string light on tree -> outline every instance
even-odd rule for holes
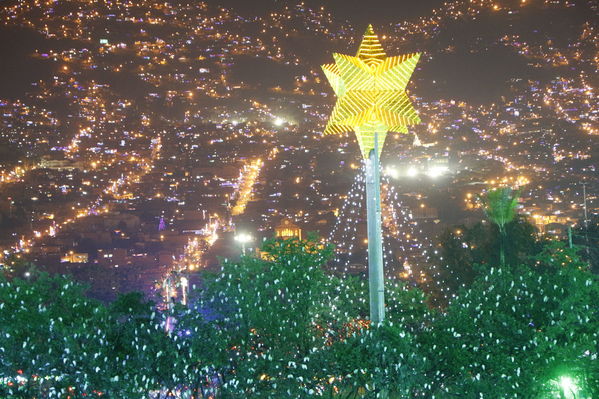
[[[382,176],[381,206],[383,241],[383,258],[387,267],[386,275],[399,277],[421,283],[435,276],[434,267],[429,256],[431,245],[430,240],[426,236],[409,210],[401,201],[395,186],[387,176]],[[337,249],[333,262],[341,270],[348,272],[352,263],[363,264],[368,258],[359,252],[361,244],[367,242],[365,231],[365,221],[363,217],[363,210],[365,197],[364,182],[364,173],[357,173],[350,189],[345,197],[335,224],[328,237],[328,241],[334,243]]]

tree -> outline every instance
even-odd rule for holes
[[[293,239],[268,241],[261,250],[265,258],[243,257],[238,263],[224,262],[221,272],[206,279],[205,289],[201,292],[203,323],[210,323],[213,333],[208,342],[217,342],[220,349],[208,349],[217,362],[204,361],[204,370],[215,370],[222,379],[222,396],[232,398],[259,397],[307,397],[341,388],[355,394],[359,388],[367,395],[389,390],[401,373],[413,374],[407,366],[395,369],[381,370],[375,359],[381,358],[391,362],[414,351],[404,353],[404,348],[395,348],[396,342],[422,326],[428,310],[421,291],[407,289],[403,284],[393,281],[387,282],[387,307],[388,323],[379,330],[370,326],[366,316],[368,312],[368,288],[364,279],[331,275],[325,271],[324,266],[332,254],[332,249],[313,238],[306,240]],[[206,330],[199,327],[190,334],[206,334]],[[367,347],[356,348],[357,343],[363,340],[369,343]],[[353,353],[342,364],[336,360],[345,358],[344,353]],[[366,370],[356,374],[353,370]],[[228,348],[225,356],[222,348]]]
[[[336,392],[340,398],[413,398],[422,395],[426,380],[425,371],[428,360],[421,355],[414,336],[401,326],[386,320],[383,324],[372,328],[358,329],[348,336],[334,342],[320,354],[324,357],[329,375],[323,377],[328,383],[323,386],[331,393]]]
[[[0,395],[4,398],[94,397],[102,395],[108,397],[146,398],[150,392],[186,391],[196,398],[204,398],[217,392],[220,397],[302,397],[338,386],[329,382],[330,376],[351,393],[360,388],[367,394],[386,391],[399,377],[399,372],[415,375],[409,367],[381,371],[372,355],[388,361],[414,353],[395,348],[396,341],[421,328],[427,313],[423,294],[391,280],[387,283],[389,324],[382,330],[368,329],[368,288],[364,279],[339,277],[326,273],[323,267],[331,254],[331,248],[313,239],[304,241],[294,239],[285,241],[273,240],[262,247],[267,259],[243,257],[237,264],[225,262],[221,273],[207,277],[199,305],[187,308],[180,305],[174,309],[175,329],[169,334],[164,331],[164,315],[156,311],[154,304],[145,301],[140,293],[124,294],[108,306],[85,296],[86,287],[75,283],[69,277],[38,274],[26,280],[13,276],[0,280],[0,351],[2,355]],[[369,343],[353,357],[356,362],[346,361],[342,365],[332,361],[345,352],[353,352],[359,339]],[[370,363],[366,376],[362,373],[341,379],[344,370],[355,370]],[[393,322],[402,328],[391,328]],[[387,359],[387,350],[394,355]]]
[[[218,392],[218,387],[224,384],[223,376],[229,372],[229,357],[228,338],[225,330],[217,328],[213,325],[211,316],[203,309],[192,306],[182,310],[177,317],[176,333],[181,337],[179,355],[175,365],[181,385],[188,387],[191,399],[206,398]]]
[[[433,393],[442,397],[460,397],[464,398],[497,397],[498,393],[507,398],[543,398],[556,388],[561,377],[566,376],[577,379],[581,397],[597,397],[599,384],[596,362],[599,345],[599,315],[593,305],[599,293],[599,285],[596,278],[587,270],[574,251],[559,243],[551,243],[537,256],[535,266],[526,265],[490,267],[478,276],[470,288],[462,290],[449,306],[446,313],[439,314],[431,329],[420,336],[422,347],[428,351],[428,358],[437,359],[430,375],[435,375]]]
[[[0,375],[8,379],[9,384],[0,386],[1,397],[14,398],[51,397],[66,396],[72,387],[77,387],[74,396],[83,392],[91,393],[92,386],[100,386],[102,377],[97,370],[104,370],[104,353],[101,349],[101,341],[106,335],[105,326],[108,322],[109,316],[98,302],[85,298],[83,294],[83,287],[62,276],[51,277],[43,273],[30,281],[16,278],[9,281],[0,277],[0,351],[2,355]]]
[[[322,267],[331,254],[331,248],[313,240],[290,239],[269,241],[261,248],[267,259],[244,257],[236,264],[225,261],[219,274],[206,280],[206,289],[202,294],[202,307],[214,314],[213,328],[226,332],[226,348],[234,348],[229,352],[229,369],[220,369],[224,382],[223,389],[226,394],[236,397],[259,396],[263,392],[285,392],[290,389],[292,396],[308,389],[309,380],[303,387],[300,381],[305,380],[306,360],[314,348],[322,348],[326,340],[325,336],[329,325],[349,321],[350,316],[339,313],[341,298],[331,295],[333,279],[326,275]]]
[[[370,325],[365,318],[357,318],[333,334],[324,350],[315,354],[317,370],[326,370],[327,375],[317,374],[320,379],[329,382],[321,388],[332,395],[344,398],[412,398],[420,395],[425,384],[424,371],[428,360],[421,356],[415,337],[429,321],[431,314],[422,291],[414,288],[409,288],[402,282],[391,279],[386,279],[386,319],[382,325],[376,326]],[[341,284],[355,284],[355,288],[347,291],[362,298],[368,298],[368,290],[366,282],[361,279],[351,278]],[[368,308],[363,305],[354,308],[353,313],[357,310],[367,316]],[[349,301],[355,304],[361,301]]]
[[[502,187],[488,191],[482,199],[483,209],[488,219],[498,227],[500,238],[500,247],[499,251],[500,257],[500,264],[505,266],[505,244],[507,236],[505,226],[514,219],[517,214],[517,210],[519,191],[514,191],[508,187]]]
[[[386,321],[373,327],[368,320],[368,283],[363,278],[329,274],[325,267],[332,249],[312,237],[306,240],[269,240],[262,249],[263,257],[242,257],[239,262],[224,262],[219,272],[206,275],[196,304],[188,306],[177,305],[169,314],[176,320],[173,330],[164,331],[165,316],[139,293],[124,294],[109,306],[84,296],[86,287],[73,282],[70,278],[39,273],[28,279],[0,276],[0,397],[10,399],[70,397],[74,399],[100,397],[142,399],[158,393],[162,399],[179,391],[194,399],[219,398],[307,398],[316,396],[342,399],[359,398],[508,398],[544,399],[569,396],[564,392],[576,391],[577,399],[599,397],[599,314],[594,303],[599,294],[599,282],[573,249],[558,242],[545,243],[528,262],[499,264],[496,251],[469,252],[467,258],[477,262],[470,286],[462,288],[445,309],[429,310],[424,293],[393,279],[386,280]]]
[[[179,381],[176,371],[176,361],[180,355],[180,349],[177,344],[178,337],[169,336],[163,327],[166,315],[156,312],[154,303],[145,301],[142,293],[132,292],[118,297],[116,301],[108,306],[108,311],[111,317],[110,323],[106,338],[107,344],[107,366],[113,380],[120,381],[118,386],[108,393],[109,397],[146,398],[149,391],[154,390],[171,390],[175,388]]]
[[[149,391],[173,386],[171,354],[176,359],[176,342],[165,334],[151,304],[142,302],[140,294],[128,295],[119,299],[110,307],[85,296],[86,287],[76,283],[64,276],[41,273],[27,280],[16,278],[9,280],[0,276],[0,397],[9,399],[26,398],[76,398],[105,396],[146,399]]]
[[[501,238],[497,225],[484,222],[480,222],[470,226],[458,226],[448,229],[438,237],[437,254],[435,258],[435,263],[441,265],[431,280],[438,285],[430,290],[436,303],[444,304],[463,287],[469,287],[477,274],[478,265],[496,266],[500,265],[499,251]],[[538,238],[536,229],[524,216],[518,215],[512,221],[505,226],[505,231],[510,240],[504,241],[505,249],[505,260],[507,264],[530,264],[532,260],[543,248],[543,241]],[[438,293],[440,285],[442,291]]]
[[[595,274],[599,274],[599,215],[594,215],[585,224],[584,220],[579,220],[573,231],[573,243],[580,248],[579,255],[590,264],[592,270]]]
[[[4,274],[5,277],[9,278],[16,277],[24,279],[30,279],[38,273],[38,269],[35,264],[27,260],[20,254],[11,254],[3,259],[0,264],[0,274]]]

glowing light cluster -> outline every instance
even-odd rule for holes
[[[383,175],[381,191],[382,205],[381,203],[384,248],[383,257],[390,270],[402,270],[398,277],[411,278],[422,282],[426,280],[424,264],[429,264],[429,249],[431,245],[409,210],[402,204],[397,191],[389,178]],[[347,272],[351,263],[356,261],[356,248],[361,242],[366,243],[365,234],[365,221],[362,210],[365,205],[364,173],[357,173],[350,189],[345,197],[335,225],[329,235],[328,240],[337,246],[337,251],[334,262],[341,267]],[[358,262],[365,264],[366,259],[359,259]],[[416,265],[418,270],[414,270]]]
[[[375,148],[375,132],[378,133],[378,146],[380,155],[388,130],[407,134],[407,126],[420,123],[420,119],[413,107],[405,91],[407,84],[420,56],[418,53],[392,57],[387,57],[371,25],[369,25],[359,49],[356,57],[334,53],[335,64],[324,64],[322,68],[338,98],[337,103],[332,113],[324,133],[329,134],[349,132],[353,130],[356,134],[363,157],[368,158],[370,151]]]
[[[235,194],[236,202],[231,211],[233,216],[244,214],[248,202],[252,199],[253,188],[256,181],[264,164],[263,159],[256,159],[243,167],[240,174],[238,182],[238,189]]]
[[[36,164],[29,166],[18,166],[11,170],[7,171],[0,171],[0,185],[5,184],[17,182],[21,180],[28,172],[37,168]]]

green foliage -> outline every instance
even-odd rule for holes
[[[377,366],[370,351],[355,345],[362,340],[383,353],[394,354],[389,358],[381,354],[382,359],[417,356],[412,352],[394,346],[398,341],[393,334],[383,332],[391,329],[390,324],[402,326],[401,338],[407,336],[403,331],[417,330],[424,322],[428,313],[422,292],[408,289],[401,283],[387,281],[388,325],[381,329],[369,329],[365,317],[368,313],[368,285],[364,280],[354,277],[337,277],[326,272],[323,267],[333,253],[331,248],[311,238],[307,240],[274,240],[266,243],[262,251],[267,254],[266,259],[243,257],[239,263],[224,262],[221,273],[207,280],[203,296],[203,308],[211,309],[215,334],[224,341],[221,346],[231,349],[226,367],[222,362],[219,371],[224,381],[223,394],[227,397],[304,397],[334,393],[335,389],[356,393],[360,387],[364,394],[379,392],[404,371],[404,366],[388,369]],[[343,352],[352,353],[350,362],[341,362]],[[367,368],[362,367],[368,363],[372,365]]]
[[[516,217],[519,193],[519,190],[514,191],[509,187],[502,187],[490,190],[481,199],[484,211],[490,221],[498,226],[500,232],[503,232],[504,227]]]
[[[590,265],[592,270],[595,274],[599,274],[599,215],[594,215],[585,224],[584,220],[579,220],[572,233],[573,237],[573,244],[579,248],[578,254]]]
[[[345,306],[342,295],[334,295],[339,280],[325,273],[322,267],[332,253],[332,249],[314,240],[272,240],[264,244],[262,250],[266,259],[243,256],[239,263],[224,262],[221,273],[205,282],[206,288],[202,295],[202,306],[214,314],[212,325],[222,334],[224,348],[230,348],[228,366],[230,370],[220,369],[225,382],[223,389],[227,395],[234,397],[257,396],[267,387],[275,392],[285,392],[292,390],[294,395],[311,389],[312,382],[308,380],[306,364],[311,353],[322,348],[325,344],[330,326],[339,325],[350,320],[350,315],[344,312]],[[294,373],[295,380],[288,377],[290,373]]]
[[[456,294],[461,287],[469,287],[476,276],[479,266],[500,266],[499,249],[502,241],[497,225],[482,222],[469,226],[459,226],[445,231],[439,236],[438,249],[438,254],[435,261],[440,265],[433,280],[442,287],[443,292],[437,293],[434,286],[431,290],[435,295],[435,300],[440,303],[445,303],[449,297]],[[505,253],[505,262],[510,265],[523,264],[531,264],[534,257],[543,249],[543,242],[538,240],[536,228],[522,216],[518,216],[504,227],[506,234],[509,239],[504,241]]]
[[[506,225],[516,218],[519,193],[519,190],[515,191],[508,187],[500,187],[502,188],[493,189],[487,192],[485,196],[481,200],[483,205],[483,209],[488,219],[498,227],[500,239],[499,251],[500,261],[500,265],[505,265],[505,258],[507,234],[505,228]]]
[[[53,391],[65,395],[69,387],[80,382],[85,385],[91,382],[95,385],[102,383],[94,372],[94,366],[102,367],[100,360],[94,365],[93,353],[97,350],[97,337],[105,336],[105,329],[100,329],[93,335],[88,327],[90,323],[101,326],[108,316],[94,301],[86,299],[82,294],[83,288],[64,277],[50,277],[42,273],[33,283],[25,280],[15,279],[10,281],[3,279],[0,283],[0,348],[2,358],[0,375],[7,377],[18,377],[25,383],[19,384],[13,379],[13,386],[0,385],[0,390],[4,390],[3,397],[31,397],[35,394]],[[43,376],[49,379],[34,381],[35,376]]]
[[[412,398],[421,393],[426,381],[424,373],[426,361],[418,352],[415,340],[412,335],[406,332],[404,328],[387,321],[382,325],[376,328],[359,330],[347,338],[334,343],[325,353],[332,357],[327,361],[331,365],[330,390],[338,390],[341,396],[351,397],[374,398],[386,397],[393,398]]]
[[[122,308],[132,297],[122,299],[113,305],[112,309],[83,295],[86,288],[63,276],[52,276],[42,273],[28,280],[0,278],[0,382],[0,398],[65,397],[77,398],[95,396],[94,392],[100,392],[110,397],[145,398],[149,389],[163,387],[164,379],[161,373],[167,370],[160,365],[157,350],[168,341],[160,328],[160,322],[148,313],[150,306],[146,305],[143,312],[136,312],[142,307],[138,297],[135,302],[137,307]]]
[[[190,307],[178,306],[169,314],[176,320],[174,329],[167,333],[164,328],[165,316],[138,293],[125,294],[109,306],[85,297],[85,288],[62,276],[35,275],[28,280],[0,278],[0,398],[81,398],[86,397],[147,398],[150,393],[184,390],[194,398],[374,398],[506,398],[546,399],[559,397],[565,376],[577,387],[577,399],[599,398],[599,316],[595,302],[599,294],[599,283],[575,251],[559,243],[546,243],[525,263],[507,263],[504,267],[486,257],[490,251],[472,252],[462,259],[480,261],[469,287],[460,289],[453,301],[444,310],[429,310],[424,293],[393,280],[386,280],[386,322],[376,327],[368,323],[368,283],[362,278],[331,275],[324,268],[333,250],[312,238],[305,240],[272,240],[263,247],[264,258],[244,257],[238,262],[224,262],[221,272],[205,276],[198,302]]]
[[[423,345],[429,352],[429,356],[437,359],[436,372],[444,377],[437,381],[435,393],[441,397],[456,395],[466,398],[490,397],[521,398],[543,398],[550,393],[552,382],[565,370],[581,377],[587,397],[596,397],[597,382],[596,365],[599,345],[599,315],[593,304],[599,293],[599,284],[572,252],[557,244],[553,244],[538,257],[536,266],[519,265],[515,267],[492,267],[475,279],[471,288],[462,291],[443,314],[435,321],[433,329],[422,335]]]

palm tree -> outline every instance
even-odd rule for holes
[[[517,207],[520,190],[513,190],[509,187],[502,187],[488,191],[482,199],[483,209],[488,219],[493,223],[497,225],[500,235],[500,265],[505,266],[505,241],[507,237],[505,226],[513,220],[517,214]]]

